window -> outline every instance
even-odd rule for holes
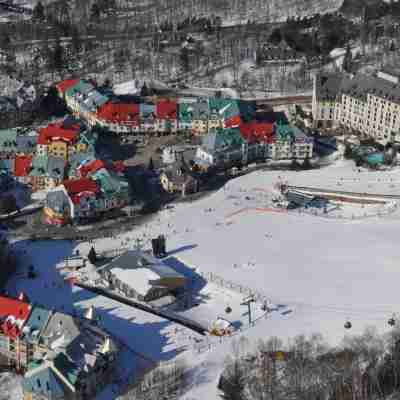
[[[40,379],[37,379],[37,382],[36,380],[38,388],[41,388],[41,384]]]
[[[50,391],[50,387],[49,382],[46,382],[46,390],[49,391]]]

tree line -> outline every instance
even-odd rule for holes
[[[222,399],[227,400],[368,400],[381,399],[400,394],[400,328],[395,328],[385,336],[379,335],[374,328],[368,328],[359,336],[346,336],[340,346],[332,347],[325,343],[321,335],[314,335],[310,337],[298,336],[286,343],[276,337],[259,341],[254,352],[248,353],[249,343],[243,338],[234,344],[232,355],[226,359],[225,367],[218,384]]]

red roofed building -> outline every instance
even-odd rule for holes
[[[167,99],[162,99],[164,100],[159,100],[156,104],[156,130],[167,133],[172,132],[176,132],[178,125],[177,112],[178,110],[176,101]]]
[[[28,358],[26,343],[22,340],[23,328],[30,315],[31,309],[31,305],[24,301],[3,296],[0,296],[0,353],[18,368],[20,368],[26,365]]]
[[[103,168],[108,168],[107,164],[102,160],[98,159],[91,161],[84,164],[79,167],[78,166],[79,174],[82,178],[89,176],[90,176],[99,170]]]
[[[236,115],[230,118],[226,119],[225,119],[224,123],[224,127],[226,128],[230,128],[239,127],[242,122],[240,115]]]
[[[240,130],[242,137],[251,143],[256,142],[266,143],[270,143],[274,136],[275,130],[275,126],[273,123],[252,121],[253,122],[244,123],[240,125]]]
[[[96,115],[98,124],[114,132],[123,132],[130,133],[139,131],[140,127],[140,111],[139,104],[133,103],[119,103],[107,102],[98,109]]]
[[[14,175],[18,180],[19,181],[23,183],[28,183],[29,179],[28,175],[31,169],[32,163],[32,155],[16,155],[15,159],[14,170]]]
[[[67,160],[69,154],[75,150],[74,146],[78,140],[81,128],[79,124],[71,125],[67,128],[63,126],[63,121],[56,123],[51,123],[46,127],[39,130],[39,134],[37,146],[37,155],[41,156],[52,155],[56,157],[61,157]]]
[[[65,80],[57,84],[56,87],[58,94],[61,98],[64,98],[65,92],[69,89],[73,87],[79,83],[81,81],[78,79],[67,79],[69,80]]]
[[[63,182],[64,186],[71,198],[74,204],[79,205],[82,197],[87,193],[91,195],[96,195],[101,190],[95,180],[84,178],[75,180],[67,180]]]
[[[113,167],[116,173],[120,175],[124,175],[126,168],[126,167],[123,161],[116,161],[114,162],[113,163]]]

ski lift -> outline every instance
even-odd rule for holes
[[[344,325],[345,330],[346,329],[350,329],[352,326],[351,322],[350,321],[346,321]]]
[[[394,326],[396,323],[395,319],[396,318],[392,317],[388,320],[388,324],[391,326]]]
[[[228,314],[232,312],[232,308],[229,306],[228,305],[225,309],[225,312]]]

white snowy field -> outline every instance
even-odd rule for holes
[[[194,203],[176,205],[174,210],[163,211],[153,222],[136,231],[123,235],[117,240],[134,242],[136,237],[150,238],[159,233],[166,233],[168,249],[190,266],[205,272],[211,272],[265,294],[272,303],[284,305],[293,312],[285,315],[275,312],[241,334],[253,341],[273,335],[289,338],[299,334],[322,333],[327,341],[334,345],[339,343],[346,334],[360,334],[367,326],[375,325],[381,333],[388,330],[387,319],[396,312],[398,303],[397,284],[400,274],[397,262],[400,252],[397,242],[399,211],[386,216],[354,220],[342,219],[328,219],[303,213],[283,213],[268,211],[274,184],[279,180],[295,185],[378,194],[399,194],[400,170],[373,172],[356,169],[352,162],[340,161],[324,169],[301,172],[281,171],[260,171],[230,181],[225,188],[209,197]],[[194,385],[187,399],[213,398],[218,373],[222,368],[224,356],[230,351],[229,340],[214,348],[210,353],[192,358],[198,367],[194,374]],[[117,244],[101,240],[95,245],[104,248]],[[349,332],[345,330],[343,324],[349,318],[354,326]],[[262,212],[254,209],[264,207],[268,210]],[[245,208],[250,210],[229,216]]]
[[[107,250],[134,243],[137,238],[143,239],[145,246],[149,246],[149,239],[161,233],[166,234],[168,251],[182,263],[203,273],[211,272],[226,280],[245,286],[265,295],[271,303],[279,306],[275,311],[257,321],[254,327],[248,328],[243,322],[241,334],[255,344],[257,339],[275,335],[285,339],[301,334],[321,333],[331,345],[339,344],[345,334],[359,334],[368,326],[373,325],[381,332],[389,331],[387,321],[398,308],[397,283],[400,277],[400,269],[397,264],[400,254],[397,237],[399,230],[400,212],[362,219],[329,218],[296,212],[281,212],[271,207],[275,184],[279,181],[294,185],[376,194],[400,194],[400,169],[376,172],[356,169],[351,161],[338,161],[333,165],[317,170],[299,172],[287,171],[257,171],[230,181],[224,188],[208,197],[193,203],[182,203],[155,216],[152,222],[112,239],[96,240],[96,250]],[[34,264],[40,274],[39,279],[30,281],[20,276],[13,279],[9,286],[10,291],[26,290],[34,301],[70,311],[73,306],[83,310],[93,304],[98,308],[104,322],[109,329],[138,351],[155,360],[170,360],[178,356],[185,357],[192,368],[192,386],[185,399],[217,398],[216,384],[225,356],[231,351],[231,340],[211,341],[211,350],[198,353],[193,348],[194,334],[159,318],[150,316],[106,299],[66,285],[55,267],[65,256],[75,253],[76,247],[65,242],[26,243],[21,241],[15,245],[26,250],[25,265]],[[202,289],[200,305],[188,312],[188,316],[209,322],[219,315],[229,319],[224,311],[228,304],[233,308],[231,319],[245,321],[244,309],[239,302],[242,296],[209,284]],[[81,254],[87,254],[91,245],[82,244],[78,246]],[[346,331],[343,325],[348,319],[353,323],[352,330]]]

